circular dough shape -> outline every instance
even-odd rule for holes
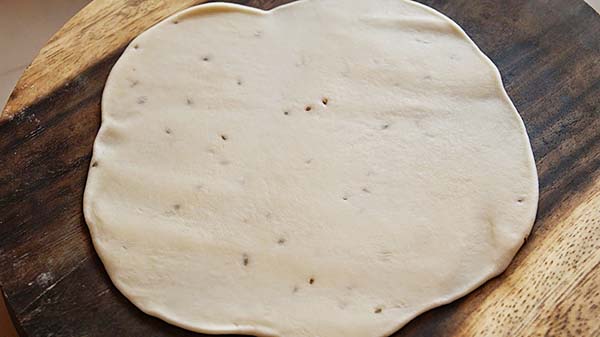
[[[172,16],[140,35],[128,46],[110,73],[102,100],[102,124],[96,140],[84,200],[84,210],[95,247],[116,287],[142,311],[192,331],[291,337],[389,336],[418,314],[461,297],[505,269],[529,233],[535,217],[538,197],[537,177],[532,152],[522,121],[503,88],[498,70],[454,22],[428,7],[403,0],[300,1],[267,12],[229,4],[200,5]]]

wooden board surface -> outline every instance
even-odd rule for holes
[[[419,316],[393,336],[600,336],[600,17],[581,0],[518,0],[496,1],[466,0],[422,0],[459,23],[484,52],[498,65],[508,92],[525,121],[532,143],[540,180],[540,201],[537,221],[531,235],[506,272],[462,299]],[[172,326],[144,314],[127,301],[112,285],[91,245],[89,234],[82,215],[82,196],[94,138],[99,126],[101,92],[110,69],[131,39],[166,16],[200,1],[184,0],[126,0],[120,1],[96,0],[65,25],[48,43],[22,77],[0,117],[0,282],[18,329],[23,336],[201,336]],[[288,1],[250,0],[236,2],[267,9]]]

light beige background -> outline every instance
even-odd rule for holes
[[[56,31],[73,15],[91,0],[0,0],[0,45],[3,49],[0,55],[0,107],[3,107],[19,76],[51,35]],[[5,308],[3,300],[0,295],[0,337],[16,337],[17,335],[13,328]],[[596,11],[600,12],[600,0],[586,0]]]

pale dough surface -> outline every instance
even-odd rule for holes
[[[211,333],[236,333],[288,337],[376,337],[389,335],[423,311],[457,299],[504,270],[529,233],[535,217],[538,197],[537,177],[531,149],[523,123],[504,90],[497,70],[455,23],[428,7],[402,0],[307,0],[265,12],[235,5],[215,4],[197,6],[169,18],[139,36],[129,45],[110,73],[102,100],[102,124],[94,145],[94,154],[85,192],[84,211],[96,249],[116,287],[144,312],[190,330]]]

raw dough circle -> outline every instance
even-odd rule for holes
[[[532,228],[538,199],[537,178],[531,149],[523,123],[504,90],[497,70],[455,23],[428,7],[403,0],[317,0],[294,3],[266,12],[235,5],[211,4],[191,8],[171,17],[140,35],[129,45],[110,73],[102,100],[102,125],[97,137],[85,193],[84,212],[97,251],[116,287],[144,312],[190,330],[211,333],[237,333],[290,337],[383,336],[391,334],[421,312],[459,298],[504,270]]]

